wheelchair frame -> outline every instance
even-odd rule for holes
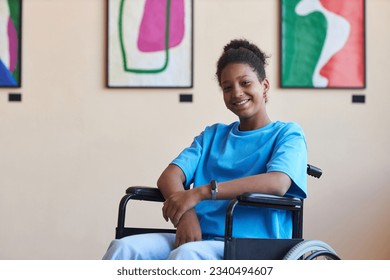
[[[235,199],[231,200],[227,208],[226,213],[224,259],[246,259],[271,260],[292,259],[296,260],[301,259],[310,260],[322,257],[327,259],[338,260],[340,259],[334,250],[327,244],[319,240],[303,240],[303,200],[295,197],[284,197],[259,193],[243,193]],[[292,239],[236,238],[232,236],[234,211],[238,205],[248,206],[263,207],[286,210],[292,212],[293,226]],[[158,202],[164,202],[164,198],[158,188],[142,186],[132,186],[127,189],[119,204],[118,219],[116,230],[115,238],[119,239],[130,235],[156,232],[175,233],[176,229],[149,228],[127,227],[125,225],[126,210],[128,203],[132,200],[140,200]],[[320,168],[307,164],[307,174],[320,179],[322,171]],[[241,248],[247,248],[245,251]]]

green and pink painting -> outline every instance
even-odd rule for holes
[[[21,87],[21,0],[0,0],[0,87]]]
[[[108,0],[108,52],[107,71],[109,87],[192,87],[192,0]]]
[[[281,87],[302,88],[365,88],[365,0],[281,0]]]

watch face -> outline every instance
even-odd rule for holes
[[[209,183],[211,184],[211,188],[212,190],[216,190],[217,187],[216,182],[217,181],[213,180]]]

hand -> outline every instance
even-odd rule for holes
[[[166,221],[170,220],[176,228],[180,220],[185,213],[196,205],[201,200],[195,188],[190,190],[176,192],[167,198],[163,205],[162,212],[163,212],[163,216]]]
[[[180,221],[177,226],[176,238],[175,243],[175,248],[186,243],[194,241],[199,241],[202,239],[202,235],[198,219],[194,210],[192,209],[191,209],[185,213],[180,220]]]

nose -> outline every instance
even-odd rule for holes
[[[238,97],[243,95],[243,91],[241,87],[239,85],[235,85],[233,88],[232,92],[232,96],[234,97]]]

